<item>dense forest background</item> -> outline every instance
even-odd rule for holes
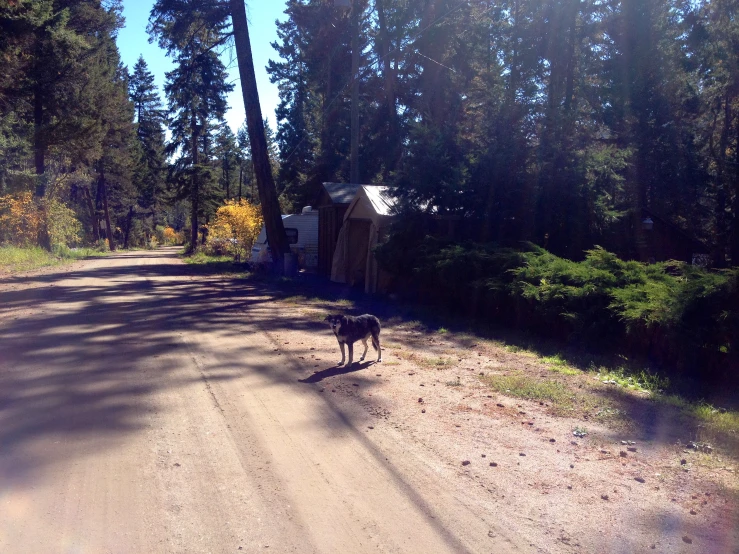
[[[584,249],[603,243],[629,210],[647,208],[708,245],[715,265],[739,260],[739,100],[739,32],[736,1],[624,0],[498,0],[461,2],[457,0],[355,0],[364,9],[356,31],[347,12],[324,0],[289,1],[286,22],[279,25],[278,58],[268,68],[283,100],[278,111],[279,181],[284,193],[296,204],[310,204],[322,182],[349,180],[351,49],[352,32],[358,32],[361,41],[360,82],[360,181],[396,184],[407,203],[479,221],[479,240],[530,240],[564,256],[581,259]]]
[[[202,25],[206,17],[195,2],[177,29],[153,12],[149,32],[175,61],[176,68],[166,75],[166,107],[143,57],[131,69],[121,64],[115,38],[123,24],[121,0],[5,0],[0,3],[0,58],[3,62],[0,89],[0,241],[25,245],[37,244],[48,249],[88,243],[106,248],[150,245],[190,237],[190,224],[198,233],[227,199],[256,199],[246,128],[234,133],[222,120],[227,107],[224,94],[234,86],[226,81],[225,67],[219,57],[229,36],[224,26]]]
[[[359,181],[394,184],[407,206],[424,206],[438,214],[454,214],[474,223],[478,241],[529,240],[574,260],[595,244],[605,244],[629,211],[645,207],[707,245],[716,268],[739,261],[739,57],[737,1],[616,0],[354,0],[357,18],[334,0],[295,0],[288,2],[269,72],[280,91],[277,131],[268,130],[278,191],[285,213],[315,202],[322,182],[350,180],[352,37],[358,41]],[[194,201],[199,221],[206,223],[224,199],[244,196],[256,202],[246,130],[234,134],[223,121],[225,92],[231,88],[218,55],[227,49],[223,27],[188,33],[197,40],[177,43],[182,30],[152,14],[150,33],[179,64],[167,79],[165,108],[143,58],[132,69],[121,66],[114,39],[123,21],[118,0],[4,0],[0,6],[0,160],[0,196],[23,191],[52,198],[73,210],[87,242],[111,237],[124,244],[144,244],[159,225],[188,230]],[[192,30],[199,21],[196,13],[186,24]],[[49,245],[44,231],[37,241]]]
[[[281,93],[276,138],[279,149],[279,187],[284,199],[296,206],[313,203],[323,182],[351,181],[353,132],[359,133],[358,181],[390,184],[404,213],[375,254],[399,294],[472,319],[598,351],[687,376],[695,392],[707,383],[736,383],[739,366],[739,269],[715,271],[739,263],[739,30],[736,1],[624,0],[353,0],[359,18],[333,1],[305,0],[288,2],[286,21],[278,25],[277,58],[267,68]],[[682,263],[671,262],[668,242],[683,248]],[[358,99],[358,126],[352,124],[353,88]],[[666,239],[660,250],[653,242],[657,229]],[[359,42],[360,59],[352,60],[352,46]],[[694,261],[714,267],[712,271],[689,265]]]

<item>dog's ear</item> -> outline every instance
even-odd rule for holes
[[[324,319],[324,321],[331,323],[333,322],[334,318],[334,316],[332,315],[327,315]]]

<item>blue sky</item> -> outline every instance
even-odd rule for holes
[[[269,118],[271,126],[275,128],[274,111],[279,101],[276,85],[270,83],[265,67],[270,58],[277,59],[277,53],[269,44],[277,39],[275,19],[285,20],[284,10],[286,2],[282,0],[252,0],[247,2],[247,14],[257,82],[263,116]],[[126,27],[119,32],[118,45],[123,63],[132,69],[139,55],[143,55],[151,71],[155,76],[162,97],[166,71],[172,70],[173,63],[156,44],[149,44],[146,29],[149,13],[155,0],[123,0]],[[236,86],[227,99],[231,108],[226,115],[226,120],[235,132],[241,125],[244,119],[244,110],[235,56],[235,52],[223,52],[222,61],[229,69],[230,79]]]

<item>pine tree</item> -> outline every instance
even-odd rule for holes
[[[154,79],[143,57],[139,57],[129,78],[129,94],[133,103],[136,122],[136,132],[140,146],[139,159],[136,178],[139,190],[138,205],[142,213],[131,212],[129,219],[139,216],[151,216],[151,225],[147,232],[152,233],[160,218],[161,206],[165,192],[166,170],[165,147],[165,114]],[[125,229],[130,229],[130,220]]]
[[[180,154],[171,171],[171,179],[177,186],[180,198],[188,198],[191,206],[191,250],[197,248],[200,216],[214,193],[208,151],[210,125],[212,120],[222,121],[227,107],[225,96],[234,86],[226,83],[226,70],[213,48],[218,35],[204,29],[196,36],[192,36],[179,52],[176,59],[177,67],[167,74],[165,89],[169,103],[171,139],[166,149],[170,155]]]
[[[132,180],[135,165],[136,139],[134,124],[134,107],[129,98],[128,72],[120,63],[120,58],[113,34],[99,37],[100,45],[88,71],[90,82],[84,95],[88,102],[89,129],[94,129],[100,144],[100,151],[88,150],[96,154],[86,158],[87,165],[96,173],[97,199],[101,205],[105,229],[105,235],[111,251],[116,249],[116,229],[126,229],[126,235],[130,224],[130,215],[138,196]],[[85,159],[84,151],[75,156],[80,160]]]
[[[238,186],[238,151],[235,136],[228,125],[222,124],[215,136],[215,142],[214,157],[220,171],[220,176],[219,180],[226,200],[230,200],[234,198],[237,191],[234,185]]]

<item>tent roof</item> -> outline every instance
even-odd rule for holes
[[[386,186],[370,186],[362,185],[362,189],[374,209],[378,214],[387,216],[392,215],[392,212],[395,205],[395,199],[389,195],[390,188]]]
[[[389,193],[391,187],[383,186],[361,185],[346,212],[344,215],[344,220],[351,219],[369,219],[379,225],[381,221],[387,221],[391,219],[394,214],[395,200]]]
[[[341,183],[335,183],[327,182],[322,184],[330,198],[332,203],[337,204],[350,204],[359,189],[361,185],[357,184]]]

